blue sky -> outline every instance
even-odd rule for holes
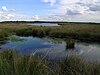
[[[88,22],[86,21],[91,22],[100,22],[100,0],[0,0],[0,21],[4,21],[17,20],[32,20],[30,21],[39,20],[60,21],[83,21]]]
[[[24,13],[30,15],[34,14],[43,15],[44,11],[49,8],[51,8],[49,6],[41,1],[37,0],[1,0],[0,5],[0,7],[5,6],[8,8],[6,9],[14,9],[19,12],[22,13]],[[2,11],[2,8],[1,9]]]

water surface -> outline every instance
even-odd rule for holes
[[[27,25],[38,26],[60,26],[56,23],[31,23]]]
[[[57,60],[64,59],[66,56],[71,55],[78,55],[82,57],[84,59],[91,61],[99,61],[100,63],[100,44],[93,43],[77,42],[75,44],[75,49],[66,49],[66,44],[64,40],[60,39],[61,40],[57,39],[47,38],[48,37],[43,38],[39,38],[30,36],[29,37],[25,37],[13,36],[21,39],[8,40],[6,43],[1,44],[0,49],[1,50],[12,49],[17,51],[22,54],[31,54],[41,57],[42,59],[53,60]]]

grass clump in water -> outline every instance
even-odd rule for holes
[[[18,36],[11,36],[10,38],[9,36],[9,40],[13,42],[22,42],[27,41],[27,39],[16,37]]]
[[[66,44],[66,49],[71,49],[75,48],[75,43],[74,39],[73,39],[69,37],[70,38],[67,38],[66,42],[67,46]]]

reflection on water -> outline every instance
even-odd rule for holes
[[[12,40],[7,41],[7,43],[2,44],[0,47],[1,49],[0,50],[4,50],[9,48],[13,48],[12,49],[17,51],[22,54],[29,54],[33,53],[31,54],[36,55],[42,58],[43,59],[52,60],[56,60],[54,61],[61,59],[62,59],[69,55],[80,55],[81,57],[86,59],[90,61],[96,60],[100,62],[100,45],[98,44],[85,43],[81,42],[76,42],[75,45],[75,49],[67,49],[66,51],[66,44],[63,40],[57,39],[46,38],[42,38],[30,37],[32,36],[28,37],[20,37],[16,36],[17,38],[17,40],[20,39],[27,39],[24,41],[11,41]]]
[[[39,26],[60,26],[56,23],[32,23],[34,24],[31,23],[27,25]]]

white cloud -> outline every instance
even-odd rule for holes
[[[13,18],[11,17],[15,17],[16,16],[12,14],[8,14],[7,16]]]
[[[92,22],[90,21],[95,22],[100,22],[100,15],[99,17],[100,13],[100,0],[58,0],[60,1],[58,5],[58,6],[55,7],[55,9],[51,9],[47,12],[50,14],[51,13],[54,15],[48,15],[50,16],[46,17],[46,19],[51,20],[66,21],[85,21]]]
[[[39,19],[38,15],[34,15],[36,16],[32,16],[32,19],[37,20]]]
[[[20,13],[18,12],[14,9],[7,9],[7,7],[6,6],[2,6],[2,10],[4,11],[0,11],[0,21],[6,21],[4,20],[8,21],[12,20],[13,21],[21,20],[19,21],[27,21],[25,20],[29,21],[32,20],[32,21],[36,20],[40,20],[39,16],[37,15],[31,16],[27,15],[24,13]]]
[[[80,15],[81,13],[79,11],[75,10],[67,9],[67,11],[66,15]]]
[[[95,15],[98,14],[98,11],[100,14],[99,10],[100,12],[100,0],[58,0],[60,1],[57,7],[54,9],[49,10],[49,13],[51,10],[52,14],[56,15],[57,13],[59,17],[60,16],[59,19],[61,17],[62,18],[60,15],[66,15],[64,16],[66,17],[63,16],[64,18],[67,17],[68,18],[76,17],[77,19],[78,16],[82,16],[84,19],[85,21],[86,16],[83,15],[87,15],[88,17],[88,14],[90,18],[90,14],[92,16],[93,15],[99,18],[100,17]]]
[[[11,9],[8,11],[12,12],[16,12],[16,10],[15,9]]]
[[[10,17],[6,16],[4,16],[1,18],[10,19]]]
[[[2,6],[2,10],[5,11],[7,11],[8,10],[6,6]]]
[[[0,11],[0,14],[2,14],[4,13]]]
[[[59,2],[63,5],[70,4],[76,4],[74,3],[81,1],[79,0],[62,0]]]
[[[55,5],[53,4],[56,3],[56,0],[41,0],[46,3],[50,3],[51,6]]]
[[[0,16],[4,13],[0,11]]]
[[[45,14],[49,16],[41,17],[37,15],[29,16],[30,15],[25,15],[25,13],[19,13],[14,9],[9,9],[11,10],[7,9],[7,7],[5,6],[2,7],[3,12],[2,10],[0,13],[0,18],[5,18],[6,21],[6,19],[13,20],[50,20],[55,21],[53,20],[60,21],[93,21],[97,22],[95,21],[100,21],[100,15],[99,17],[100,13],[99,15],[100,11],[100,0],[40,0],[43,2],[51,5],[52,7],[53,8],[48,7],[50,8],[44,10],[48,13]]]
[[[95,13],[97,14],[93,13],[95,14],[86,14],[73,16],[67,15],[51,15],[47,17],[45,17],[46,20],[53,21],[62,21],[75,22],[96,22],[100,23],[100,17],[97,15],[100,15],[100,13]]]
[[[84,14],[87,10],[88,11],[89,8],[86,6],[81,6],[78,4],[77,3],[81,1],[79,0],[61,0],[60,5],[58,8],[58,9],[60,12],[65,12],[62,14],[64,14],[68,13],[68,15],[72,15],[70,14],[75,15],[76,13],[76,15],[80,14]],[[80,0],[83,1],[85,0]],[[60,10],[61,10],[62,11],[60,11]]]
[[[92,11],[100,11],[100,2],[98,3],[95,5],[95,4],[90,6],[89,9]]]
[[[51,9],[51,12],[57,13],[61,15],[62,14],[63,15],[66,14],[70,9],[71,13],[76,13],[77,12],[77,13],[86,14],[86,13],[93,13],[93,11],[100,11],[100,0],[93,0],[91,1],[91,0],[59,0],[60,1],[57,7],[55,9]],[[78,14],[76,14],[77,16]],[[50,11],[50,10],[49,11]],[[55,11],[56,11],[56,12]],[[68,14],[69,14],[69,13]],[[71,14],[70,14],[71,15]],[[72,15],[73,15],[73,14]],[[74,14],[75,15],[75,14]]]
[[[6,6],[2,6],[2,11],[0,13],[0,19],[3,20],[3,19],[7,20],[15,17],[15,15],[13,15],[11,11],[7,9],[7,7]]]

